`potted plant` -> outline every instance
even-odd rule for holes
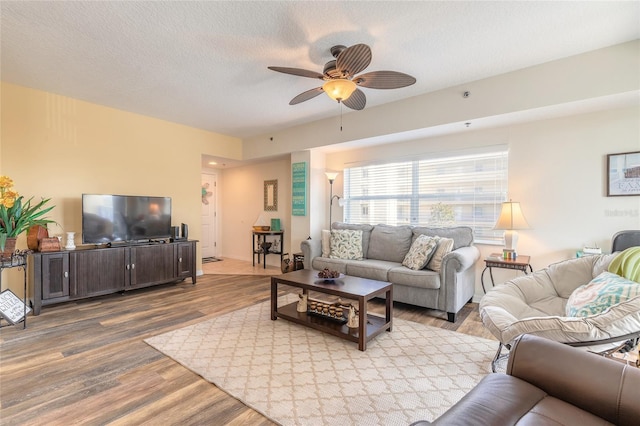
[[[43,226],[54,221],[45,218],[44,215],[50,211],[54,206],[45,206],[51,199],[43,199],[39,202],[34,204],[32,197],[25,201],[23,196],[20,196],[13,188],[13,180],[6,176],[0,176],[0,253],[5,253],[5,246],[9,254],[13,252],[16,240],[19,235],[25,232],[32,226],[40,225]]]

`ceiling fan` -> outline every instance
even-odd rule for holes
[[[268,69],[279,72],[298,76],[319,79],[325,81],[322,86],[303,92],[292,99],[289,104],[294,105],[311,99],[324,92],[333,99],[354,110],[362,110],[366,104],[366,96],[357,86],[375,89],[392,89],[404,87],[414,84],[417,80],[409,75],[394,71],[374,71],[356,76],[370,64],[372,57],[370,46],[363,44],[357,44],[349,47],[338,45],[331,47],[330,52],[335,59],[326,63],[322,74],[304,69],[284,67],[269,66]]]

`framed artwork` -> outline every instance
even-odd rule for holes
[[[640,151],[612,154],[607,155],[607,196],[635,196],[640,195]]]
[[[268,180],[264,182],[264,211],[277,211],[278,189],[278,180]]]
[[[292,216],[306,216],[307,212],[307,171],[306,162],[292,163]]]

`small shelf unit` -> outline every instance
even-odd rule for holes
[[[279,255],[280,257],[280,263],[281,265],[285,254],[284,249],[284,230],[276,231],[260,231],[252,230],[252,242],[253,266],[256,266],[256,256],[258,264],[263,263],[263,268],[266,269],[266,256],[270,254]],[[278,249],[263,248],[263,244],[271,241],[272,245],[277,243]]]

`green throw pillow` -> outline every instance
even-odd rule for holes
[[[635,246],[626,249],[617,255],[611,262],[608,268],[609,272],[619,275],[633,281],[640,282],[640,247]]]

